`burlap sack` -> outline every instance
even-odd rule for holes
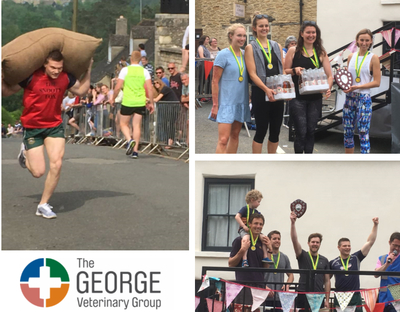
[[[78,79],[87,69],[96,49],[103,40],[86,35],[59,28],[43,28],[22,35],[2,47],[2,68],[5,81],[12,85],[22,81],[43,65],[46,57],[52,50],[59,49],[62,53],[64,57],[64,71],[72,74]]]

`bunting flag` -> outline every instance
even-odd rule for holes
[[[374,310],[377,299],[378,293],[378,289],[370,289],[368,290],[361,290],[361,294],[365,301],[366,305],[367,312],[373,312]]]
[[[335,292],[335,295],[339,303],[341,310],[344,311],[348,305],[350,301],[353,296],[354,292]]]
[[[202,283],[198,291],[198,292],[202,291],[210,286],[210,284],[209,277],[206,275],[204,275],[203,278]]]
[[[392,39],[391,41],[392,34],[392,30],[394,29],[390,29],[390,30],[381,31],[381,33],[383,37],[389,46],[389,47],[393,47],[391,45]]]
[[[384,301],[383,303],[376,303],[375,307],[373,312],[383,312],[385,305]]]
[[[392,33],[394,28],[393,28],[389,30],[381,31],[382,36],[390,47],[393,48],[391,42],[392,44]],[[399,29],[395,29],[395,41],[394,45],[395,47],[400,37],[400,31]]]
[[[392,285],[388,286],[388,289],[390,290],[390,294],[391,293],[394,300],[400,300],[400,284],[395,284],[397,285]]]
[[[325,297],[325,294],[306,294],[310,307],[312,311],[313,312],[318,312],[321,306],[322,302]]]
[[[213,66],[213,62],[211,61],[204,61],[205,75],[205,79],[207,80],[211,70]]]
[[[226,283],[226,306],[229,306],[231,303],[236,297],[242,289],[243,287],[243,285],[228,283]]]
[[[354,312],[357,307],[358,306],[347,306],[343,311],[340,307],[336,307],[337,312]]]
[[[346,49],[350,51],[352,53],[357,52],[358,50],[358,48],[356,44],[356,40],[354,40]]]
[[[393,307],[395,308],[397,312],[400,312],[400,301],[395,301],[397,302],[392,302]]]
[[[200,302],[200,297],[195,296],[195,308],[196,310]]]
[[[297,297],[297,293],[287,292],[278,292],[279,297],[280,299],[283,312],[289,312],[293,306],[295,298]]]
[[[251,288],[252,298],[253,296],[253,302],[251,311],[253,311],[255,310],[264,302],[268,295],[270,291],[268,290],[263,289]]]
[[[221,312],[223,307],[223,303],[224,302],[215,300],[207,298],[206,298],[208,310],[210,312]]]

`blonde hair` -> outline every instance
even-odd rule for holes
[[[131,55],[131,62],[134,63],[134,62],[137,63],[141,60],[141,53],[138,51],[133,51]]]
[[[236,29],[240,28],[244,28],[242,29],[246,30],[245,26],[243,24],[239,23],[234,23],[236,24],[233,24],[227,28],[227,33],[228,41],[231,45],[232,42],[231,35],[233,36],[236,30]]]
[[[245,200],[247,204],[249,204],[253,201],[255,201],[263,198],[263,196],[261,192],[257,190],[254,189],[250,191],[246,194]]]
[[[160,87],[158,88],[155,87],[155,85],[154,86],[154,88],[158,91],[156,92],[160,92],[164,86],[166,86],[164,82],[160,79],[159,78],[155,78],[154,81],[154,85],[156,82],[158,83]]]

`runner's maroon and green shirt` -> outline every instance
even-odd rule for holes
[[[21,121],[24,128],[49,128],[56,127],[62,123],[61,110],[61,105],[65,91],[72,87],[76,83],[76,78],[67,73],[63,72],[55,79],[50,78],[44,71],[43,69],[39,69],[32,74],[29,78],[20,83],[20,86],[24,88],[23,103],[24,109],[21,117]]]

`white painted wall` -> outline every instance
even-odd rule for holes
[[[204,177],[255,177],[255,188],[261,191],[264,197],[258,209],[267,217],[263,232],[266,233],[277,228],[282,234],[282,244],[281,251],[288,255],[293,268],[298,268],[290,238],[290,203],[298,198],[304,200],[308,206],[306,214],[297,221],[298,236],[303,249],[307,250],[307,238],[310,233],[319,232],[323,234],[323,241],[319,252],[330,260],[338,256],[337,242],[340,237],[350,237],[353,252],[358,251],[366,241],[372,229],[372,218],[376,216],[380,218],[377,241],[361,266],[361,270],[374,270],[378,257],[388,251],[389,236],[395,231],[400,231],[399,221],[400,211],[399,183],[400,175],[400,162],[385,161],[265,161],[215,162],[197,161],[195,165],[195,247],[196,265],[195,278],[200,280],[201,266],[227,266],[229,253],[201,252],[201,240],[204,186]],[[361,277],[361,288],[379,287],[379,280],[372,277]],[[214,273],[208,275],[229,278],[233,276]],[[242,207],[238,203],[238,210]]]
[[[317,23],[321,29],[323,44],[328,53],[354,40],[358,31],[364,28],[368,28],[372,31],[383,26],[383,21],[400,21],[400,3],[396,4],[381,4],[381,0],[338,0],[334,1],[318,0],[317,5]],[[381,56],[381,46],[373,52]],[[382,35],[376,35],[376,43],[382,40]]]

